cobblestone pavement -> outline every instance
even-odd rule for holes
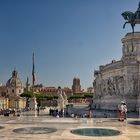
[[[4,126],[0,129],[0,140],[92,140],[140,140],[140,122],[139,124],[140,119],[138,118],[129,118],[125,121],[124,122],[120,122],[115,118],[57,118],[46,116],[43,112],[39,115],[41,116],[36,116],[32,113],[29,113],[33,115],[21,115],[20,117],[10,116],[8,117],[0,116],[0,126]],[[104,128],[108,129],[119,130],[120,131],[120,135],[116,136],[106,136],[102,137],[90,136],[83,136],[72,134],[70,131],[77,128]],[[24,128],[28,129],[32,127],[33,128],[39,127],[40,128],[48,127],[46,128],[54,128],[58,130],[52,133],[39,134],[35,134],[30,131],[29,134],[27,132],[26,134],[13,131],[13,130],[23,128]],[[130,123],[134,121],[138,121],[138,124],[137,124]]]

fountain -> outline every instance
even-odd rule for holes
[[[24,134],[46,134],[55,132],[58,130],[55,128],[41,127],[25,127],[27,128],[22,128],[14,129],[13,132]]]
[[[97,137],[106,136],[115,136],[120,135],[120,131],[111,129],[99,128],[83,128],[79,129],[71,130],[71,133],[78,135],[87,136],[99,136]]]
[[[138,120],[134,121],[131,121],[130,124],[135,125],[140,125],[140,121]]]

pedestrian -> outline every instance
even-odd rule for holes
[[[92,118],[92,112],[93,111],[89,110],[89,118]]]
[[[16,116],[16,112],[14,108],[13,111],[13,116]]]
[[[59,113],[57,113],[56,117],[59,118]]]
[[[40,110],[38,105],[37,110],[37,114],[39,117],[39,112]]]
[[[127,107],[126,103],[123,103],[123,110],[124,118],[126,121],[127,117]]]
[[[124,121],[123,110],[124,112],[123,105],[124,102],[122,100],[121,104],[118,105],[118,111],[119,121]]]

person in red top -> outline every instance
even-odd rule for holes
[[[118,105],[118,109],[119,113],[118,111],[119,115],[119,121],[124,121],[124,104],[123,106],[124,102],[122,100],[121,104]]]

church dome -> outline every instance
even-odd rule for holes
[[[12,77],[7,81],[6,86],[9,87],[22,87],[22,83],[20,79],[18,77],[18,73],[15,69],[12,73]]]

